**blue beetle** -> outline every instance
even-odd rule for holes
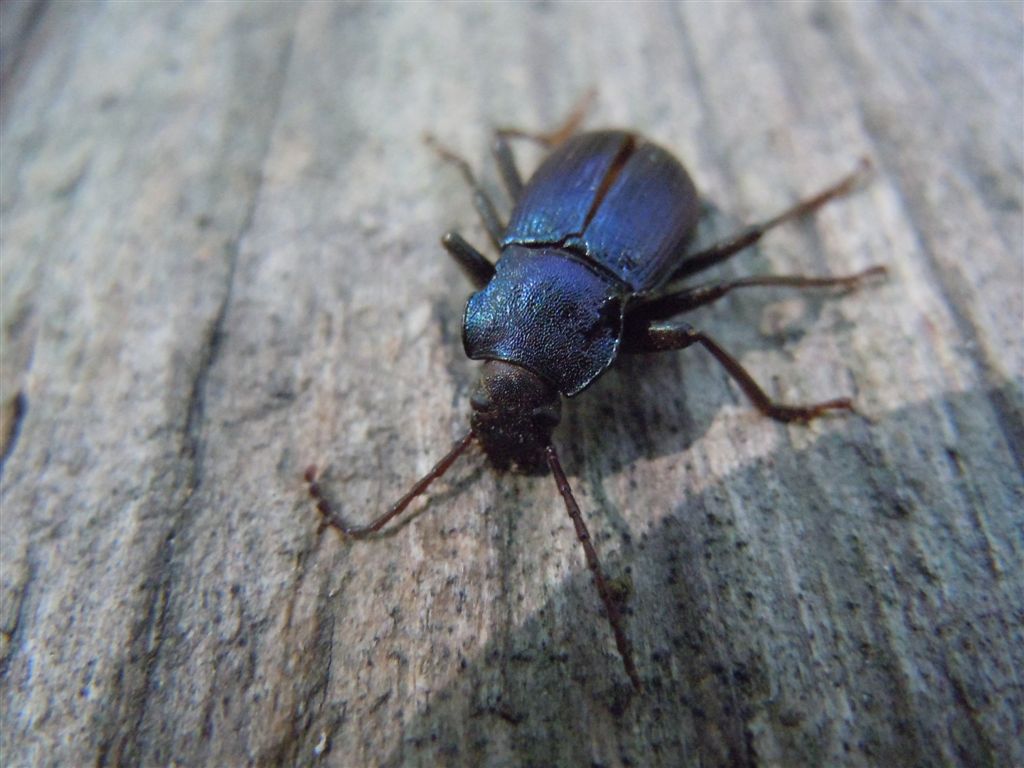
[[[471,430],[385,514],[363,527],[348,526],[334,511],[317,484],[315,466],[306,470],[306,482],[326,525],[337,528],[344,536],[359,538],[380,530],[447,469],[476,440],[496,469],[551,470],[569,513],[605,607],[626,672],[637,691],[641,686],[619,610],[555,450],[551,434],[560,421],[562,397],[573,397],[589,387],[621,354],[675,350],[699,343],[722,364],[759,410],[780,422],[807,421],[832,410],[855,411],[848,397],[795,406],[773,402],[738,361],[705,334],[674,316],[714,301],[734,289],[753,286],[852,287],[885,269],[879,266],[844,277],[765,276],[687,287],[682,281],[755,243],[772,227],[808,213],[853,189],[868,163],[826,189],[779,214],[699,252],[686,254],[699,217],[699,197],[686,169],[667,151],[630,131],[607,130],[574,134],[586,107],[586,101],[553,133],[536,134],[515,130],[496,130],[493,148],[501,175],[515,204],[508,225],[503,225],[489,196],[477,182],[467,162],[429,137],[428,143],[459,168],[473,192],[474,204],[500,257],[495,264],[455,232],[446,233],[441,242],[477,289],[465,307],[462,344],[470,359],[485,361],[471,400]],[[529,138],[553,149],[524,186],[509,145],[509,138]]]

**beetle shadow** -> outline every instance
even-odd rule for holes
[[[640,458],[650,460],[683,452],[705,436],[721,407],[735,404],[750,411],[752,418],[769,418],[760,414],[723,368],[706,350],[698,345],[684,350],[621,356],[607,373],[579,397],[566,401],[563,424],[555,437],[567,446],[567,469],[573,474],[582,474],[586,469],[593,478],[595,466],[603,473],[617,473]],[[765,335],[759,332],[759,316],[778,300],[777,291],[756,291],[733,305],[739,312],[728,312],[729,307],[721,306],[717,318],[710,308],[687,314],[685,319],[699,329],[707,329],[738,360],[752,352],[773,351],[785,356],[785,345],[799,341],[808,328],[815,327],[831,301],[838,299],[838,292],[801,296],[801,312],[784,334]],[[753,369],[749,371],[769,396],[777,397],[774,379]],[[811,395],[815,401],[855,395],[848,391],[825,391]],[[796,365],[791,372],[781,375],[796,382],[802,373]],[[820,417],[824,419],[852,417],[845,413]]]
[[[843,668],[844,701],[872,701],[871,711],[888,713],[868,720],[871,732],[854,730],[855,748],[882,765],[928,762],[931,730],[907,685],[898,649],[876,635],[867,617],[893,595],[872,581],[872,574],[887,573],[908,603],[928,605],[947,633],[917,633],[914,651],[920,658],[938,658],[957,643],[977,642],[1000,623],[992,605],[948,604],[940,598],[944,585],[914,559],[894,555],[915,549],[915,525],[927,525],[933,513],[917,487],[928,482],[929,465],[913,452],[895,458],[882,453],[867,435],[826,435],[805,450],[754,460],[686,499],[667,501],[669,511],[636,546],[605,558],[609,573],[632,571],[636,589],[630,599],[627,626],[646,687],[642,694],[632,695],[612,646],[588,571],[580,564],[538,610],[519,623],[499,629],[403,725],[398,744],[382,765],[427,764],[565,764],[651,764],[650,760],[708,765],[755,765],[751,729],[769,729],[781,754],[806,755],[827,746],[828,735],[816,726],[836,683],[831,668],[798,664],[796,674],[774,655],[780,643],[799,642],[806,620],[778,561],[787,554],[772,548],[778,530],[796,522],[807,545],[800,564],[802,585],[833,610],[850,614],[843,633],[823,644],[837,643],[835,664]],[[999,391],[956,394],[925,401],[887,414],[882,427],[888,434],[936,432],[935,411],[973,412],[995,399]],[[768,496],[747,501],[747,513],[770,543],[748,542],[734,520],[720,518],[726,487],[771,487],[770,478],[794,493],[786,496],[788,522]],[[972,591],[996,591],[1000,573],[977,562],[981,530],[967,540],[950,540],[951,554],[971,564]],[[835,482],[853,481],[858,503],[848,507],[843,495],[806,479],[806,466],[826,461],[845,468]],[[969,713],[969,701],[951,703],[973,728],[953,736],[997,756],[1000,748]],[[772,622],[775,635],[760,639],[763,612],[786,617]],[[343,749],[347,729],[359,726],[354,720],[338,724],[333,749]],[[451,653],[441,632],[431,649],[443,659]],[[786,624],[794,626],[793,639],[776,636]],[[1006,498],[1013,497],[1013,478],[1004,477]],[[496,599],[515,603],[515,587]],[[572,728],[574,717],[587,720],[587,727]]]
[[[604,472],[619,472],[638,458],[653,459],[682,452],[704,437],[720,407],[737,402],[759,416],[756,408],[706,350],[697,345],[681,350],[619,357],[611,369],[590,390],[567,404],[575,413],[563,434],[570,443],[586,442],[590,456],[584,457],[573,450],[570,470],[578,474],[595,461]],[[741,361],[748,353],[774,351],[784,356],[786,346],[798,344],[812,328],[820,334],[853,332],[854,326],[836,313],[836,323],[822,325],[834,303],[852,295],[868,302],[879,280],[869,280],[856,289],[838,288],[799,289],[763,286],[737,289],[713,303],[676,316],[715,338],[728,352]],[[768,267],[764,243],[758,243],[719,264],[685,279],[686,287],[724,282],[746,277],[781,273]],[[696,237],[688,252],[695,253],[732,237],[750,225],[704,198]],[[824,253],[825,247],[810,218],[786,225],[801,234],[797,241],[814,254]],[[774,379],[754,370],[749,372],[770,397],[777,397]],[[811,394],[815,401],[855,395],[851,392],[830,391]],[[796,381],[802,373],[796,366],[782,375]],[[845,418],[849,415],[827,415],[823,418]],[[615,434],[611,442],[600,437]],[[827,276],[825,269],[814,276]],[[784,270],[792,274],[802,270]]]

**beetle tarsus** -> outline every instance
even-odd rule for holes
[[[496,132],[499,136],[531,140],[549,149],[554,149],[576,133],[596,99],[597,89],[592,87],[586,91],[560,125],[554,129],[546,132],[536,131],[528,131],[516,128],[499,128]]]

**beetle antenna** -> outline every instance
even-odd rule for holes
[[[477,435],[470,429],[456,444],[429,472],[416,482],[408,492],[383,514],[366,526],[352,527],[348,525],[337,515],[324,495],[317,481],[317,467],[311,464],[303,474],[309,494],[323,518],[323,525],[334,527],[345,537],[354,538],[362,538],[378,531],[394,518],[403,512],[415,498],[425,492],[431,483],[442,476],[473,441]]]
[[[578,538],[584,549],[588,566],[592,573],[600,596],[605,606],[608,619],[612,629],[618,651],[621,657],[627,674],[638,692],[643,689],[633,660],[631,646],[622,626],[622,617],[617,604],[610,591],[603,573],[597,553],[583,519],[582,515],[560,463],[558,456],[553,444],[549,444],[545,450],[547,460],[574,526]]]

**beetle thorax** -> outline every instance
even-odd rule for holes
[[[556,388],[526,368],[502,361],[490,360],[483,365],[480,378],[471,397],[471,423],[473,431],[491,462],[501,470],[513,465],[521,471],[534,471],[544,466],[544,449],[550,442],[552,432],[560,421],[561,411],[561,397]]]

